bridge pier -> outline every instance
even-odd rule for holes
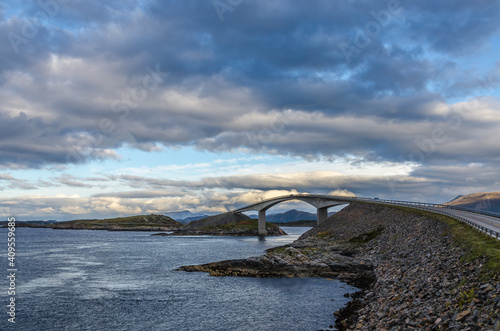
[[[259,210],[258,229],[259,236],[267,236],[266,223],[266,210]]]
[[[321,224],[323,222],[328,218],[328,207],[324,207],[322,208],[317,208],[317,224]]]

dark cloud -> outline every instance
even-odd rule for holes
[[[498,64],[488,69],[474,64],[476,57],[491,58],[490,42],[500,29],[498,1],[361,1],[245,1],[224,13],[222,22],[211,1],[130,1],[97,2],[73,1],[46,10],[38,1],[23,2],[5,1],[0,9],[0,96],[0,167],[5,168],[32,168],[121,158],[115,151],[125,145],[145,151],[155,151],[164,146],[193,146],[198,149],[219,152],[241,149],[249,152],[296,156],[309,160],[342,158],[350,155],[372,161],[410,162],[422,166],[412,173],[413,179],[396,181],[403,191],[409,192],[422,182],[438,180],[436,167],[443,164],[451,174],[439,183],[454,184],[453,165],[466,170],[462,174],[482,187],[495,175],[494,169],[483,177],[471,176],[468,164],[476,162],[484,164],[484,169],[493,169],[499,165],[499,98],[494,96],[498,80]],[[148,179],[117,175],[115,179],[134,187],[160,191],[166,186],[248,188],[243,182],[218,178],[218,182],[176,182],[169,179]],[[61,177],[56,182],[62,185],[85,188],[95,185],[75,178]],[[338,189],[361,190],[355,179],[338,186]],[[327,189],[324,184],[311,182],[302,189]],[[289,183],[272,182],[277,188],[290,189]],[[255,180],[254,188],[267,189],[271,188]],[[45,12],[47,17],[36,23],[39,12]],[[460,97],[464,102],[449,101],[450,97]],[[491,66],[490,59],[483,66]]]
[[[407,5],[413,15],[408,18],[407,24],[411,33],[410,37],[414,40],[442,53],[450,54],[460,54],[469,53],[481,48],[486,39],[498,32],[498,16],[500,12],[500,7],[497,1],[484,0],[471,2],[464,0],[457,0],[445,3],[441,3],[429,1],[421,2],[412,2],[408,1]]]
[[[334,190],[346,190],[359,194],[381,195],[390,196],[395,190],[396,186],[399,193],[406,194],[416,191],[423,192],[446,181],[436,178],[427,179],[423,177],[398,175],[392,176],[350,176],[330,171],[316,171],[312,172],[281,173],[208,177],[197,180],[174,180],[139,176],[121,175],[112,179],[119,180],[128,187],[144,188],[143,194],[139,191],[125,192],[115,195],[99,195],[97,196],[131,197],[136,194],[135,198],[154,195],[159,197],[170,191],[154,190],[149,189],[184,188],[190,191],[222,189],[229,190],[250,190],[255,189],[263,191],[280,190],[295,190],[301,192],[310,192],[326,194]]]

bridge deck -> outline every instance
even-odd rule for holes
[[[325,220],[327,216],[327,209],[333,206],[345,204],[355,201],[361,201],[371,203],[394,205],[398,205],[447,215],[466,223],[500,240],[500,214],[478,210],[445,205],[421,202],[404,201],[380,199],[326,195],[304,194],[294,194],[263,200],[257,203],[233,210],[232,213],[241,213],[247,211],[259,211],[259,233],[263,235],[267,234],[265,228],[265,214],[266,210],[280,203],[292,200],[300,200],[310,204],[317,208],[318,220],[318,224]]]

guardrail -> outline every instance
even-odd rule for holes
[[[466,208],[451,208],[447,205],[443,205],[427,203],[421,203],[400,201],[388,200],[377,199],[361,198],[364,200],[369,200],[372,202],[377,202],[381,203],[401,206],[401,205],[405,206],[410,205],[414,208],[432,212],[442,214],[453,218],[465,223],[469,225],[480,232],[482,232],[500,241],[500,232],[489,229],[469,220],[457,215],[452,214],[448,212],[434,209],[427,208],[425,207],[442,208],[447,208],[465,211],[469,212],[473,212],[477,210]],[[485,214],[489,216],[500,215],[497,213],[489,213]],[[482,212],[477,214],[483,214]]]
[[[445,208],[460,210],[491,216],[495,217],[500,218],[500,213],[497,213],[486,211],[456,206],[440,204],[428,203],[420,202],[404,201],[396,200],[378,199],[358,197],[359,198],[355,198],[359,200],[364,200],[376,202],[378,201],[380,202],[389,203],[393,202],[393,203],[409,205],[422,206]]]

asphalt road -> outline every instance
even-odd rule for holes
[[[446,211],[447,213],[461,217],[481,226],[500,233],[500,218],[495,217],[486,215],[478,214],[471,212],[459,210],[454,209],[446,208],[426,207],[426,209],[431,210]]]
[[[380,203],[385,203],[405,206],[410,208],[423,209],[430,211],[443,212],[460,217],[480,226],[496,232],[500,234],[500,218],[471,212],[444,207],[420,206],[409,203],[397,202],[391,202],[387,201],[380,201]],[[379,202],[375,201],[371,200],[374,202]]]

